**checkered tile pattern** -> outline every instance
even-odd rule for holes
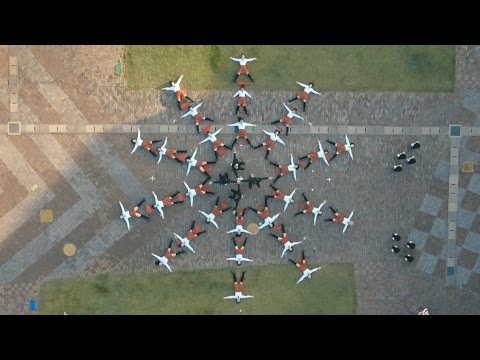
[[[462,149],[460,155],[460,162],[468,160],[472,161],[474,166],[474,173],[459,173],[459,204],[457,216],[456,269],[456,284],[480,295],[480,143],[477,139],[471,138],[463,141],[465,145]],[[416,268],[428,274],[445,278],[445,269],[447,229],[447,216],[448,212],[447,193],[440,197],[438,189],[444,189],[448,191],[449,162],[445,160],[440,160],[434,173],[434,177],[430,192],[434,192],[436,194],[427,193],[417,214],[414,226],[409,235],[408,239],[416,243],[416,249],[419,253]]]

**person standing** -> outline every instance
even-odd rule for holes
[[[254,82],[253,78],[252,78],[246,65],[249,62],[257,60],[257,58],[245,58],[245,54],[241,54],[241,58],[236,58],[230,57],[230,59],[239,63],[239,67],[237,71],[236,75],[233,80],[234,83],[240,75],[247,75],[252,82]]]
[[[397,233],[393,233],[392,236],[392,240],[397,241],[397,242],[401,240],[401,236]]]
[[[414,259],[412,255],[408,254],[406,254],[404,258],[404,260],[410,263],[413,262]]]
[[[406,247],[409,249],[413,249],[411,250],[415,249],[416,245],[414,242],[410,241],[409,240],[406,244]]]
[[[398,246],[394,245],[391,247],[391,251],[396,254],[400,252],[400,248]]]
[[[248,115],[247,106],[246,108],[247,102],[246,96],[247,97],[252,98],[252,97],[245,89],[245,87],[242,83],[239,90],[233,95],[233,99],[234,98],[238,96],[236,109],[235,114],[237,114],[241,106],[242,106],[244,111],[246,115]]]
[[[296,83],[302,87],[303,87],[303,90],[296,94],[296,96],[288,101],[289,103],[296,100],[301,100],[303,103],[303,110],[305,113],[306,109],[306,104],[309,98],[309,94],[312,93],[319,95],[321,95],[321,94],[313,89],[314,83],[310,82],[308,85],[301,83],[297,81]]]
[[[407,164],[411,165],[415,163],[416,163],[416,161],[415,156],[411,156],[411,157],[406,159]]]
[[[401,172],[402,170],[402,165],[400,164],[398,165],[394,165],[393,167],[393,171],[396,172]]]

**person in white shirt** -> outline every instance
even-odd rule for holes
[[[298,84],[304,88],[303,91],[299,92],[295,97],[289,100],[289,103],[298,99],[303,101],[303,110],[305,113],[306,109],[306,104],[309,98],[309,95],[311,92],[318,95],[322,95],[313,89],[314,83],[310,82],[308,85],[301,83],[297,81],[297,85]]]
[[[243,84],[240,86],[240,90],[239,90],[235,93],[233,97],[238,97],[237,103],[236,110],[235,114],[237,114],[240,108],[242,105],[246,115],[248,115],[248,114],[246,106],[247,102],[246,97],[252,98],[252,96],[245,90],[245,86]]]
[[[286,125],[286,136],[288,136],[288,134],[290,127],[292,123],[292,119],[295,117],[299,119],[303,119],[302,117],[296,114],[296,113],[298,109],[295,107],[291,109],[284,103],[283,104],[287,111],[287,115],[282,116],[281,118],[272,122],[271,123],[271,124],[275,124],[280,122]]]
[[[189,116],[193,116],[192,117],[196,126],[197,132],[198,135],[199,131],[199,125],[202,121],[206,120],[211,122],[215,121],[212,119],[204,116],[197,111],[199,108],[203,103],[201,103],[193,107],[191,105],[188,107],[189,111],[181,116],[181,118]]]
[[[242,117],[238,117],[238,121],[237,123],[226,125],[229,126],[233,126],[237,127],[237,130],[235,138],[233,142],[230,146],[233,147],[236,143],[239,138],[243,138],[252,148],[252,145],[249,139],[248,140],[248,135],[246,129],[247,126],[253,127],[257,126],[256,125],[245,122],[243,118]]]
[[[173,91],[175,94],[179,110],[182,110],[181,103],[184,98],[185,98],[191,101],[191,102],[195,102],[194,100],[187,96],[186,92],[180,88],[180,83],[184,75],[181,75],[176,82],[172,81],[170,81],[170,85],[171,86],[162,88],[162,90]]]
[[[265,146],[267,149],[264,159],[268,159],[268,156],[276,141],[284,145],[286,144],[283,141],[279,136],[280,132],[280,130],[276,129],[273,133],[262,130],[263,132],[269,136],[270,137],[258,145],[252,148],[256,149]]]
[[[246,65],[247,63],[258,59],[256,58],[245,58],[245,57],[244,53],[243,55],[242,53],[241,58],[236,58],[230,57],[230,59],[239,63],[239,67],[237,71],[237,73],[234,79],[233,80],[234,83],[240,75],[243,74],[248,76],[253,83],[254,81],[248,70]]]

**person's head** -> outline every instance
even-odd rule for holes
[[[245,89],[245,85],[243,83],[240,87],[240,89],[244,90]]]
[[[237,231],[237,236],[240,236],[241,235],[241,231]],[[240,217],[240,216],[239,215],[239,217]]]
[[[191,160],[191,156],[187,156],[185,159],[186,162],[190,162]]]
[[[280,130],[276,129],[274,132],[274,134],[279,135],[280,134]]]
[[[275,227],[274,226],[274,223],[270,223],[269,226],[271,228]]]
[[[291,202],[293,204],[295,201],[292,197],[290,200],[290,204]]]
[[[354,221],[350,220],[349,223],[349,225],[354,225]]]
[[[237,118],[239,122],[243,122],[245,120],[241,117],[239,117]]]
[[[155,264],[156,266],[160,266],[160,261],[159,260],[155,260]]]
[[[237,260],[237,266],[240,266],[241,265],[241,261],[239,260]]]
[[[356,145],[352,142],[351,145],[352,148]]]
[[[190,194],[189,191],[188,193],[187,191],[186,196],[188,196],[189,198]]]
[[[131,141],[134,145],[137,141],[134,137],[132,140],[131,138]]]
[[[324,153],[325,155],[329,154],[329,153],[328,149],[324,149]]]
[[[237,304],[239,304],[241,300],[240,297],[237,297],[236,300]]]
[[[170,82],[171,87],[172,86],[176,83],[172,80]]]
[[[245,54],[241,54],[241,58],[244,59],[245,59]]]
[[[293,248],[292,247],[288,247],[288,250],[291,252],[293,252]]]
[[[249,175],[251,176],[249,177],[254,178],[255,177],[253,173]]]
[[[299,164],[297,164],[293,167],[296,169],[300,168],[299,167]]]
[[[310,280],[312,276],[311,275],[310,273],[308,276],[308,277]]]
[[[319,210],[319,215],[323,215],[323,211],[321,210]]]
[[[298,110],[298,108],[297,107],[293,107],[292,110],[293,112],[297,112]]]
[[[314,85],[313,81],[312,83],[311,81],[309,84],[310,87],[313,87]]]
[[[209,224],[208,223],[211,221],[209,219],[205,219],[205,223]]]

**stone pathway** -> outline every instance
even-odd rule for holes
[[[122,46],[11,46],[0,49],[0,202],[6,205],[0,216],[0,313],[30,313],[27,300],[38,297],[39,285],[47,279],[75,274],[85,275],[103,272],[157,271],[149,253],[164,248],[172,232],[185,232],[194,218],[205,228],[196,210],[210,210],[216,196],[195,199],[194,208],[186,204],[167,209],[163,221],[155,213],[149,222],[133,221],[130,233],[118,218],[118,199],[128,207],[146,196],[149,201],[153,189],[160,197],[183,189],[183,179],[191,185],[201,182],[204,177],[194,170],[187,178],[179,164],[164,158],[158,166],[152,155],[139,151],[130,155],[129,140],[140,125],[145,138],[168,138],[168,145],[193,150],[204,136],[197,135],[191,120],[180,119],[172,96],[159,91],[129,92],[112,70],[124,51]],[[329,168],[315,162],[306,172],[300,170],[296,184],[289,179],[280,179],[276,186],[288,192],[297,187],[298,200],[302,191],[316,203],[324,200],[346,212],[355,209],[355,224],[343,235],[337,226],[321,221],[314,227],[309,216],[292,217],[299,204],[295,204],[279,217],[289,232],[301,240],[311,263],[351,262],[355,264],[359,314],[414,314],[420,306],[428,306],[432,314],[480,314],[480,167],[480,95],[477,90],[480,84],[479,47],[457,46],[455,93],[327,93],[312,100],[304,120],[294,125],[285,146],[276,146],[271,155],[272,161],[287,162],[290,153],[297,157],[315,149],[317,140],[341,140],[346,133],[357,146],[354,150],[355,161],[339,156]],[[207,236],[195,240],[196,253],[175,260],[175,270],[228,267],[224,258],[232,253],[231,242],[224,232],[234,226],[230,215],[226,214],[219,219],[219,232],[209,226]],[[282,103],[292,92],[252,92],[254,99],[248,119],[258,124],[251,136],[253,144],[263,140],[262,129],[271,130],[270,122],[282,114]],[[214,114],[216,128],[224,127],[219,137],[231,141],[234,129],[225,125],[235,120],[232,92],[192,92],[193,97],[203,99],[205,114]],[[249,244],[247,250],[257,264],[281,263],[280,248],[263,229]],[[273,169],[263,158],[263,151],[238,147],[239,155],[247,161],[247,173],[273,175]],[[414,152],[418,163],[398,174],[391,171],[395,155],[417,139],[423,146]],[[397,256],[390,252],[392,231],[400,233],[417,244],[412,265],[402,261],[406,248]],[[240,205],[257,206],[268,189],[266,184],[245,194]],[[39,223],[39,209],[53,209],[53,223]],[[208,144],[199,146],[198,158],[212,160],[213,155]],[[462,124],[461,138],[449,137],[449,124]],[[73,257],[65,257],[62,247],[68,243],[74,243],[78,250]],[[472,160],[474,173],[462,173],[463,160]],[[228,153],[215,167],[226,170],[232,157]],[[226,198],[229,189],[211,185],[214,191]],[[281,204],[271,202],[272,213],[283,211]],[[247,223],[259,220],[252,214],[247,214]],[[20,136],[7,134],[20,131]]]

